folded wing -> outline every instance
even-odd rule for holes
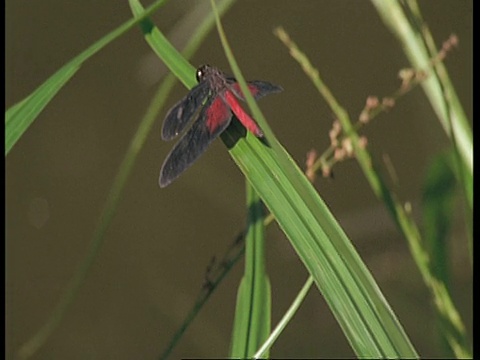
[[[277,93],[283,91],[282,87],[263,81],[248,81],[247,84],[250,91],[254,97],[257,100],[269,94],[273,93]],[[235,80],[229,79],[231,87],[235,95],[242,100],[245,101],[245,99],[239,85]]]
[[[188,130],[174,147],[166,159],[160,171],[159,185],[163,188],[169,184],[188,168],[199,156],[203,154],[211,142],[221,134],[228,126],[232,118],[232,112],[220,97],[214,97],[209,99],[200,112],[192,127]]]
[[[207,83],[200,83],[190,90],[190,92],[181,100],[170,109],[165,118],[162,129],[162,133],[161,135],[163,140],[169,140],[175,137],[184,130],[186,126],[194,116],[199,108],[205,100],[209,93],[209,88]]]

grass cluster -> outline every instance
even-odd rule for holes
[[[149,18],[165,1],[155,1],[146,11],[137,0],[130,0],[133,18],[101,39],[61,68],[30,95],[6,111],[5,157],[10,152],[22,135],[61,89],[95,53],[134,27],[140,27],[147,42],[171,71],[157,91],[128,149],[112,186],[92,240],[89,254],[68,287],[48,321],[19,351],[21,358],[28,358],[46,342],[74,300],[98,252],[136,158],[176,79],[180,80],[188,89],[194,86],[194,69],[187,60],[201,44],[206,35],[215,25],[232,70],[242,89],[251,112],[264,132],[269,147],[250,134],[240,139],[234,126],[221,135],[225,142],[236,138],[235,145],[228,150],[246,178],[248,226],[240,237],[246,241],[228,253],[222,265],[202,290],[196,305],[161,357],[166,358],[186,328],[241,255],[245,254],[245,272],[238,290],[237,303],[230,356],[237,358],[266,357],[271,346],[292,317],[313,283],[325,299],[356,355],[362,358],[416,358],[418,354],[378,286],[347,236],[311,183],[317,174],[328,175],[334,165],[346,158],[353,158],[358,162],[373,193],[386,207],[408,244],[413,258],[431,297],[445,339],[452,353],[459,358],[473,357],[465,328],[449,292],[447,284],[445,241],[452,219],[450,214],[454,197],[460,193],[464,200],[466,228],[470,231],[469,246],[472,250],[471,221],[473,202],[473,175],[472,134],[465,115],[442,61],[457,41],[454,36],[437,49],[415,1],[371,0],[387,27],[396,35],[412,67],[402,72],[402,83],[398,91],[381,99],[369,98],[363,111],[357,116],[348,113],[338,102],[305,52],[299,49],[283,28],[275,28],[275,36],[285,45],[295,62],[291,66],[300,66],[335,115],[336,121],[331,133],[331,146],[319,156],[312,153],[306,174],[298,166],[275,136],[248,90],[221,23],[220,15],[228,9],[233,1],[212,2],[212,9],[199,25],[189,43],[182,52],[177,51]],[[379,166],[374,161],[360,132],[378,114],[394,106],[397,99],[405,95],[415,86],[422,87],[451,143],[451,151],[434,162],[424,188],[424,202],[423,233],[408,210],[408,204],[402,203],[383,178]],[[264,227],[275,220],[291,243],[310,276],[289,310],[275,329],[271,329],[271,294],[264,253],[265,242]],[[268,208],[269,216],[264,213],[262,203]]]

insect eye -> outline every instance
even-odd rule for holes
[[[204,77],[207,70],[209,66],[210,65],[201,65],[196,71],[196,76],[197,82],[200,82],[203,78]]]
[[[197,76],[197,82],[201,82],[199,81],[202,80],[203,75],[203,71],[202,68],[198,68],[197,71],[196,78]]]

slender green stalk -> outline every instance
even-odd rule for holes
[[[436,113],[443,128],[449,137],[454,137],[463,161],[469,174],[473,174],[473,136],[467,118],[455,91],[448,78],[447,72],[443,64],[439,63],[436,67],[437,73],[432,74],[422,85],[427,96]],[[424,36],[426,27],[421,18],[417,1],[379,0],[371,0],[385,24],[399,40],[406,55],[415,69],[426,69],[432,56],[425,44]],[[445,73],[442,80],[437,75],[438,71]],[[444,91],[448,91],[448,96],[445,96]]]
[[[282,318],[270,335],[267,339],[253,356],[253,359],[258,359],[268,357],[267,352],[271,347],[288,324],[296,313],[309,291],[314,281],[313,277],[310,276],[307,280],[304,285],[300,291],[297,295],[294,301]]]
[[[467,120],[452,83],[450,80],[447,69],[442,62],[435,62],[434,67],[435,73],[442,95],[443,106],[446,110],[446,130],[450,137],[452,146],[454,151],[456,166],[456,175],[459,180],[465,200],[465,216],[468,239],[469,252],[471,264],[473,264],[473,228],[472,224],[473,216],[472,212],[473,208],[473,176],[462,156],[462,148],[473,148],[473,144],[466,141],[460,144],[457,142],[464,136],[458,131],[459,124],[471,135],[471,131]],[[437,57],[439,54],[433,37],[428,26],[424,21],[417,1],[413,0],[409,0],[407,9],[409,10],[418,25],[418,32],[422,37],[429,54],[433,57]],[[458,40],[456,36],[452,36],[456,43]],[[442,46],[442,51],[446,51]],[[455,121],[459,117],[460,120]]]
[[[384,202],[392,217],[408,242],[410,250],[425,283],[431,292],[438,312],[449,326],[444,329],[451,346],[455,351],[458,357],[471,357],[463,323],[444,284],[431,273],[429,254],[423,247],[420,233],[411,215],[399,201],[393,192],[389,189],[375,165],[368,150],[361,146],[358,134],[356,132],[347,112],[341,107],[320,77],[318,70],[314,68],[305,54],[301,52],[285,31],[281,28],[276,28],[275,33],[289,50],[291,55],[301,66],[306,74],[317,88],[339,120],[345,134],[351,141],[356,158],[375,195]]]

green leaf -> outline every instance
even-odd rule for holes
[[[70,61],[48,79],[28,96],[7,110],[5,114],[5,156],[7,155],[23,134],[58,92],[73,76],[79,69],[83,63],[107,45],[131,29],[146,16],[151,14],[159,8],[166,0],[157,0],[144,12],[133,19],[127,21],[89,47]]]
[[[430,255],[430,261],[429,265],[437,285],[445,287],[441,291],[447,292],[450,278],[449,260],[449,243],[448,239],[454,218],[454,200],[458,183],[453,169],[454,163],[454,154],[450,152],[441,154],[433,159],[427,173],[422,195],[423,223],[423,230],[426,247]],[[448,356],[456,355],[460,357],[468,356],[465,329],[452,303],[446,303],[436,314],[439,327],[443,330],[440,334],[444,340],[444,348],[449,351]]]
[[[428,251],[431,256],[430,266],[435,277],[441,279],[448,285],[448,264],[447,257],[448,251],[447,244],[447,240],[452,224],[452,219],[456,182],[455,175],[451,167],[451,157],[447,158],[444,153],[434,159],[429,167],[422,195],[423,223],[423,229],[424,237]]]
[[[217,27],[225,52],[235,76],[241,87],[250,108],[265,134],[268,146],[248,133],[244,141],[231,131],[225,132],[226,136],[231,136],[229,144],[236,144],[229,149],[232,156],[244,174],[273,214],[299,256],[314,279],[317,286],[324,296],[357,356],[373,358],[394,357],[417,357],[415,350],[366,267],[361,260],[351,243],[313,187],[274,136],[249,92],[244,79],[233,56],[218,16]],[[214,11],[216,5],[211,1]]]
[[[193,67],[155,26],[147,16],[141,20],[139,24],[147,42],[164,63],[170,65],[168,66],[172,73],[188,88],[195,86],[195,77],[190,76],[195,69]],[[138,0],[129,0],[130,9],[136,18],[144,12],[144,8]]]
[[[243,359],[252,357],[255,352],[270,334],[271,314],[271,298],[270,283],[266,272],[265,259],[264,212],[261,200],[249,184],[247,184],[247,194],[248,220],[246,240],[245,271],[238,290],[234,325],[232,337],[232,347],[230,357]]]
[[[359,357],[379,358],[384,357],[416,357],[416,353],[403,330],[367,269],[360,259],[347,237],[325,205],[294,163],[289,170],[281,165],[272,149],[266,147],[252,136],[248,135],[246,141],[239,141],[230,151],[234,159],[266,204],[289,239],[292,245],[314,279],[317,286],[325,298],[351,345]],[[236,138],[232,127],[227,135]],[[296,171],[298,175],[297,179],[289,180]]]
[[[412,345],[369,272],[359,257],[349,240],[317,193],[288,154],[278,142],[269,128],[249,92],[243,91],[255,117],[266,135],[267,145],[249,133],[245,134],[245,129],[236,122],[221,136],[229,148],[230,153],[250,183],[273,214],[312,276],[324,296],[352,346],[359,357],[418,357]],[[227,56],[242,89],[246,90],[246,84],[231,55],[227,50]],[[175,62],[183,62],[181,58],[163,57],[168,68],[173,68]],[[217,17],[217,22],[224,47],[227,48],[226,40]],[[186,84],[194,78],[193,69],[191,74],[181,79]],[[158,46],[158,42],[151,42],[152,47]],[[162,54],[162,47],[154,49]]]
[[[5,118],[5,154],[6,156],[13,146],[50,101],[70,78],[74,75],[79,68],[78,64],[71,64],[62,68],[53,75],[48,81],[43,84],[27,97],[6,111]]]

